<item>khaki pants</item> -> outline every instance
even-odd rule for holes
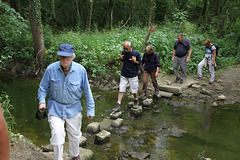
[[[144,71],[143,76],[143,91],[146,95],[147,93],[148,81],[149,75],[150,75],[153,85],[153,86],[155,90],[156,91],[154,92],[159,91],[158,85],[155,75],[156,71]]]

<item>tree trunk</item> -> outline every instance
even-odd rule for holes
[[[148,29],[151,23],[152,12],[153,2],[154,1],[150,0],[150,4],[149,11],[148,20],[147,27]]]
[[[209,0],[204,0],[204,3],[202,13],[202,17],[205,17],[207,6],[207,1]]]
[[[90,32],[91,29],[91,21],[92,17],[93,5],[94,1],[93,3],[94,0],[89,0],[90,10],[89,14],[89,18],[88,27],[87,27]]]
[[[55,1],[53,0],[51,0],[51,4],[52,2],[51,6],[52,12],[54,19],[56,17],[55,10]]]
[[[109,14],[110,20],[109,26],[109,30],[113,29],[112,28],[113,18],[113,12],[114,4],[114,0],[109,0],[109,12],[110,10]]]
[[[29,16],[31,28],[33,38],[34,46],[34,50],[35,60],[33,64],[33,69],[35,73],[35,75],[37,75],[39,70],[40,70],[42,66],[41,63],[42,57],[45,51],[44,43],[43,39],[43,35],[40,24],[41,22],[41,15],[40,11],[39,6],[40,1],[38,1],[34,3],[32,3],[32,0],[29,0],[28,8],[29,10]],[[36,6],[33,6],[34,5]]]

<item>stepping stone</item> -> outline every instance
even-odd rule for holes
[[[159,95],[160,93],[161,97],[166,98],[172,98],[173,97],[173,93],[166,92],[162,91],[159,91]]]
[[[110,115],[111,120],[112,119],[116,119],[121,117],[122,116],[122,112],[120,111],[118,112],[112,112]]]
[[[86,138],[83,136],[81,136],[81,141],[80,139],[79,147],[83,147],[82,148],[86,147],[87,143],[87,138]]]
[[[99,132],[100,130],[100,124],[97,122],[93,122],[89,124],[88,123],[86,130],[88,133],[95,134]]]
[[[106,130],[111,126],[112,122],[112,120],[108,118],[104,118],[102,122],[100,122],[100,130]]]
[[[130,110],[130,114],[135,117],[140,117],[138,116],[142,115],[143,110],[142,107],[143,106],[138,106],[138,108],[134,109],[136,108],[131,108]]]
[[[159,85],[159,90],[162,91],[173,93],[175,95],[180,95],[182,91],[182,88],[177,86],[162,85]]]
[[[149,106],[153,103],[153,99],[145,99],[143,102],[143,106]]]
[[[100,133],[96,134],[94,142],[96,144],[100,144],[100,145],[105,143],[109,141],[110,139],[111,133],[105,130],[102,130]]]
[[[202,87],[201,86],[196,84],[194,84],[190,87],[198,89]]]
[[[117,119],[113,121],[112,121],[111,125],[114,127],[118,128],[122,126],[124,120],[120,118]]]
[[[129,102],[127,106],[127,108],[132,108],[134,104],[134,102]]]

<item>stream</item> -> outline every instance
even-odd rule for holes
[[[139,117],[135,118],[131,117],[126,110],[127,103],[131,101],[125,93],[122,103],[124,125],[124,130],[116,129],[111,132],[111,137],[109,142],[100,146],[93,143],[94,138],[89,138],[86,148],[92,150],[95,155],[94,159],[100,160],[117,159],[124,156],[127,152],[148,153],[151,157],[148,159],[179,160],[200,160],[207,157],[213,160],[238,160],[240,156],[240,105],[226,105],[219,108],[214,108],[207,103],[199,106],[185,105],[182,107],[176,107],[168,106],[164,100],[154,102],[153,108],[148,110],[144,110],[143,114]],[[13,131],[15,133],[20,133],[32,141],[35,145],[40,146],[49,144],[50,134],[50,129],[47,119],[39,120],[35,119],[35,115],[38,105],[37,93],[40,80],[14,76],[5,74],[0,74],[0,92],[5,91],[10,96],[11,102],[15,109],[12,112],[15,118],[16,125]],[[92,122],[100,122],[109,115],[112,107],[114,107],[117,99],[118,91],[104,91],[99,88],[92,87],[93,96],[101,95],[100,99],[95,101],[96,107],[96,115],[92,121],[88,120],[86,116],[86,107],[84,99],[82,97],[83,107],[83,117],[82,132],[84,133],[87,125]],[[175,128],[179,128],[187,132],[178,138],[170,134],[171,130]],[[178,99],[176,96],[173,101]]]

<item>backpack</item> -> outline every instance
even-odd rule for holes
[[[218,49],[219,49],[218,45],[214,44],[213,43],[211,47],[214,46],[215,46],[216,50],[216,58],[218,54]],[[209,49],[212,51],[213,51],[211,48]],[[207,47],[206,46],[206,48],[207,48]]]
[[[212,45],[215,46],[216,50],[216,57],[218,54],[218,49],[219,49],[218,45],[214,44]],[[211,49],[211,51],[212,51],[212,50]]]

